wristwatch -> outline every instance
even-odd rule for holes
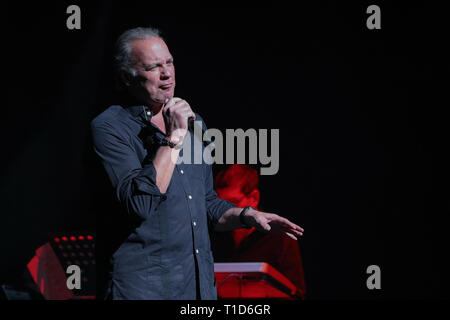
[[[244,217],[245,215],[248,211],[250,209],[256,210],[256,209],[250,206],[248,206],[244,208],[241,212],[239,216],[240,221],[243,226],[245,226],[245,228],[249,229],[252,227],[248,225],[245,221]]]
[[[178,144],[175,143],[171,141],[166,137],[164,137],[161,142],[161,145],[168,146],[177,150],[181,149],[183,145],[182,143]]]

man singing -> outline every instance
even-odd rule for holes
[[[218,198],[213,188],[212,168],[207,163],[197,164],[177,163],[178,156],[182,156],[184,142],[194,140],[194,136],[188,128],[189,117],[199,121],[206,127],[199,115],[194,113],[188,103],[183,99],[174,97],[175,85],[175,73],[174,60],[166,44],[157,30],[150,28],[136,28],[124,32],[118,39],[115,50],[116,74],[128,98],[126,102],[110,107],[94,119],[91,124],[95,151],[100,158],[114,190],[116,198],[123,207],[124,224],[123,229],[128,231],[110,260],[111,267],[108,299],[217,299],[214,274],[214,267],[208,230],[225,231],[245,227],[252,227],[264,232],[280,232],[294,239],[303,234],[303,229],[290,221],[275,214],[260,212],[250,207],[238,208],[229,202]]]

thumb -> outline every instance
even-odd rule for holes
[[[166,98],[164,102],[164,108],[170,106],[170,103],[168,102],[170,102],[174,99]]]
[[[173,98],[166,98],[164,102],[164,104],[162,110],[165,114],[165,112],[172,104],[173,106],[174,100]]]
[[[270,231],[271,229],[271,227],[268,223],[264,222],[262,224],[261,222],[261,227],[266,231]]]

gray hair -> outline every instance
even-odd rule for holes
[[[114,65],[116,80],[118,85],[121,85],[120,74],[122,71],[126,72],[132,75],[132,76],[136,76],[137,72],[135,68],[134,62],[131,58],[131,42],[135,40],[145,40],[154,37],[164,40],[161,36],[161,32],[157,29],[149,27],[138,27],[133,29],[129,29],[120,35],[116,43],[114,53]]]

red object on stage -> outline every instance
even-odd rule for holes
[[[281,299],[297,299],[301,298],[296,287],[283,275],[267,263],[261,262],[253,262],[249,263],[214,263],[214,269],[218,294],[218,299],[262,299],[266,298]]]
[[[34,281],[38,286],[43,297],[47,300],[95,299],[95,263],[94,238],[90,235],[73,235],[67,236],[54,236],[51,241],[45,244],[37,249],[35,255],[27,265],[27,267]],[[81,288],[70,290],[67,285],[67,281],[69,274],[65,272],[70,265],[76,265],[80,268],[81,274]],[[91,241],[83,240],[89,237]],[[67,242],[70,238],[71,242]],[[60,239],[64,240],[61,243]]]

